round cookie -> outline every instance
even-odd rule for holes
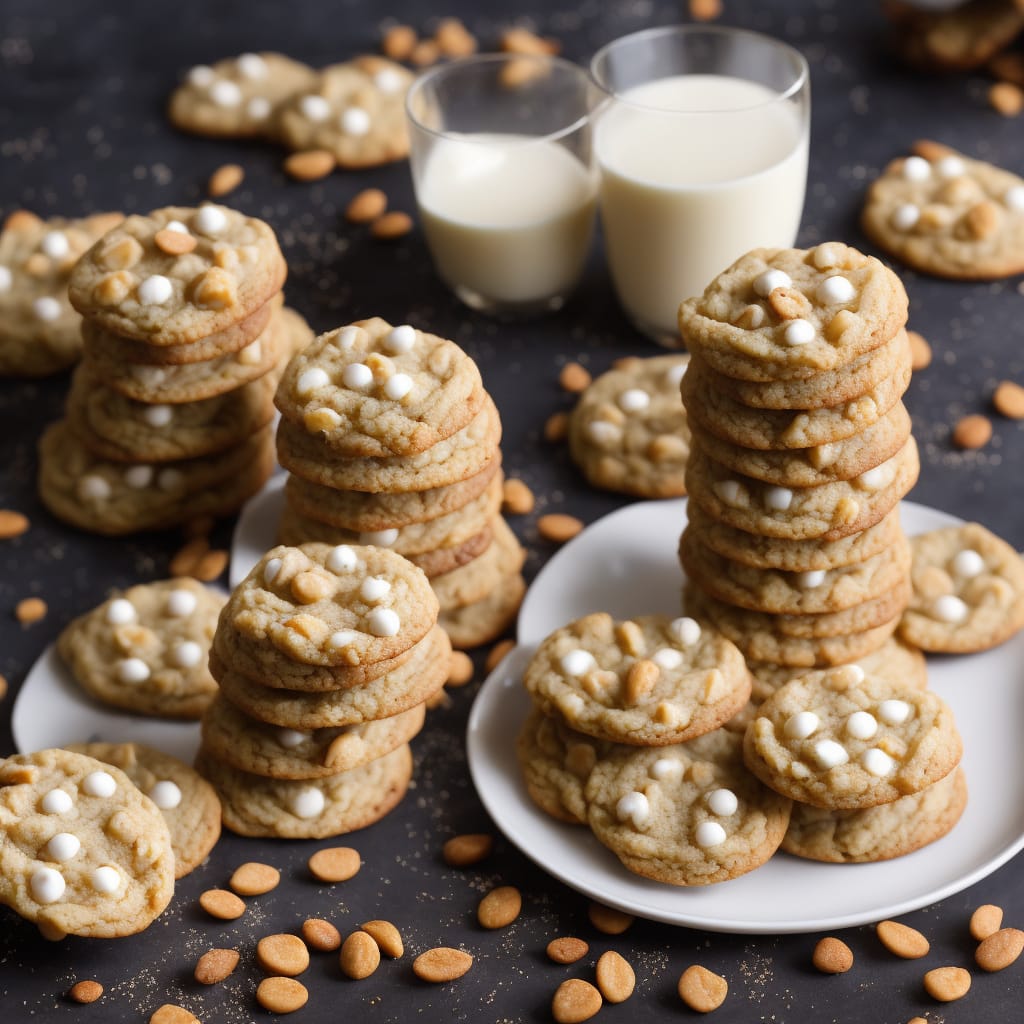
[[[321,779],[309,780],[272,779],[243,772],[229,766],[202,749],[197,757],[196,770],[209,780],[221,799],[224,825],[238,835],[293,839],[323,838],[340,835],[366,827],[382,818],[402,800],[411,778],[413,762],[410,746],[402,745],[390,753],[359,767]]]
[[[840,242],[827,242],[810,249],[754,249],[713,280],[702,295],[683,302],[679,310],[679,326],[685,345],[706,363],[723,375],[756,382],[805,379],[847,364],[890,341],[906,321],[908,300],[900,280],[879,261]]]
[[[274,52],[261,52],[223,59],[212,66],[198,65],[188,70],[182,83],[169,98],[168,115],[174,125],[184,131],[200,135],[229,138],[273,137],[274,111],[281,102],[296,91],[307,88],[316,80],[316,72],[306,65]]]
[[[333,154],[342,168],[366,168],[401,159],[408,155],[409,145],[404,106],[405,95],[413,80],[413,74],[400,65],[377,56],[363,56],[349,62],[332,65],[322,70],[313,81],[283,102],[276,115],[276,134],[286,146],[296,151],[325,150]]]
[[[969,653],[989,649],[1007,640],[1024,626],[1024,560],[1010,545],[977,523],[969,523],[911,537],[913,593],[900,625],[900,634],[908,642],[926,651],[944,653]]]
[[[766,784],[797,801],[832,810],[862,809],[890,802],[927,788],[952,771],[960,761],[963,746],[950,707],[934,693],[901,682],[872,677],[847,665],[811,680],[799,679],[786,684],[759,706],[757,719],[748,727],[743,743],[746,766]]]
[[[628,359],[594,380],[581,396],[569,420],[569,444],[572,457],[593,486],[643,497],[661,498],[685,495],[684,471],[689,449],[686,415],[679,396],[679,383],[687,369],[688,355],[674,355]]]
[[[423,727],[426,708],[421,703],[395,716],[347,726],[301,730],[285,728],[262,722],[243,713],[223,697],[216,697],[204,714],[202,724],[202,746],[218,760],[247,773],[282,779],[303,779],[323,777],[352,769],[375,759],[410,741]]]
[[[376,493],[420,491],[452,485],[480,473],[493,459],[501,438],[501,420],[492,400],[486,396],[483,408],[464,428],[424,452],[409,456],[332,458],[322,443],[302,428],[282,418],[277,435],[278,458],[281,465],[290,472],[314,483],[336,489]]]
[[[556,630],[541,643],[524,672],[524,685],[542,712],[557,716],[573,730],[616,743],[647,746],[661,746],[686,741],[716,728],[739,711],[750,697],[750,680],[741,653],[721,635],[691,620],[651,615],[616,623],[607,613],[593,613]]]
[[[430,582],[442,611],[450,611],[473,604],[486,598],[506,579],[517,575],[523,567],[526,554],[512,530],[500,515],[491,522],[493,537],[492,543],[480,556],[449,572],[431,578]]]
[[[69,934],[99,938],[133,935],[147,927],[166,907],[174,890],[174,859],[168,827],[159,809],[118,769],[82,755],[59,749],[9,757],[0,762],[0,901],[37,926],[47,939],[59,939]]]
[[[485,394],[477,365],[455,343],[406,325],[393,326],[380,318],[359,321],[320,336],[286,366],[275,401],[283,416],[340,455],[382,457],[415,455],[428,449],[465,427],[482,408]]]
[[[688,886],[712,884],[740,876],[767,862],[781,843],[790,817],[790,801],[762,785],[743,767],[742,736],[720,728],[683,745],[653,749],[617,748],[601,756],[588,778],[585,790],[589,824],[595,835],[631,872],[669,884]]]
[[[120,213],[97,214],[81,219],[52,218],[44,220],[25,210],[17,210],[7,218],[0,233],[0,376],[43,376],[59,372],[77,361],[82,351],[81,318],[68,301],[67,281],[78,258],[109,230],[124,218]]]
[[[916,155],[891,162],[869,190],[861,219],[865,231],[878,245],[916,270],[956,280],[982,280],[1012,276],[1024,271],[1024,178],[1001,168],[949,150],[931,159]]]
[[[815,487],[792,489],[769,484],[738,474],[707,457],[698,445],[694,447],[687,465],[687,484],[692,502],[700,505],[712,519],[759,536],[792,540],[816,539],[830,541],[862,532],[876,523],[891,511],[916,482],[919,470],[917,447],[912,434],[901,450],[891,459],[851,480],[836,481]]]
[[[201,864],[216,844],[221,831],[221,809],[219,800],[211,786],[190,767],[177,759],[146,746],[134,743],[85,743],[68,745],[67,749],[119,768],[160,810],[168,826],[174,858],[175,880],[184,877]]]
[[[804,804],[794,804],[789,826],[781,846],[784,851],[803,858],[832,863],[871,863],[906,855],[941,838],[957,824],[967,804],[968,793],[964,771],[959,767],[923,791],[902,797],[890,803],[861,810],[831,811]]]
[[[210,645],[226,596],[189,577],[138,584],[124,591],[116,591],[106,602],[67,625],[58,638],[57,649],[80,686],[100,702],[151,716],[198,719],[218,689],[206,666]]]
[[[75,266],[69,281],[70,302],[79,312],[105,330],[155,345],[180,345],[214,334],[249,316],[283,286],[287,268],[272,229],[262,221],[218,205],[207,204],[198,208],[166,207],[145,215],[131,215],[94,245]]]
[[[521,574],[516,573],[503,579],[484,599],[439,613],[438,624],[444,629],[454,648],[466,650],[494,641],[504,633],[514,622],[526,591],[526,584]]]

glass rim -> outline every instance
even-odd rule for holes
[[[798,49],[783,41],[760,32],[728,26],[678,24],[648,28],[614,39],[599,49],[590,60],[589,69],[591,79],[606,99],[642,110],[677,116],[704,115],[724,115],[754,111],[787,101],[800,92],[809,82],[809,66],[806,58]],[[722,109],[675,110],[624,99],[621,93],[606,83],[598,72],[597,65],[612,50],[626,43],[637,42],[647,38],[696,35],[741,37],[784,53],[793,59],[796,74],[793,82],[786,89],[776,92],[771,98],[747,106]]]
[[[491,142],[474,138],[473,134],[433,128],[425,124],[412,108],[413,99],[430,82],[475,65],[482,66],[524,61],[555,67],[579,76],[587,85],[595,85],[594,79],[589,68],[555,55],[494,52],[490,53],[479,53],[453,60],[427,69],[419,73],[407,91],[404,104],[406,117],[415,128],[437,139],[453,139],[468,145],[489,146]],[[584,128],[594,115],[596,106],[588,97],[586,112],[562,128],[542,134],[522,136],[516,144],[525,146],[541,142],[558,141]],[[514,134],[510,133],[488,133],[493,134]]]

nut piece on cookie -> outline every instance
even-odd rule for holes
[[[984,280],[1015,275],[1024,270],[1024,179],[1009,171],[948,149],[919,144],[916,154],[892,161],[869,190],[862,215],[863,230],[883,249],[915,269],[942,277],[963,280]]]
[[[994,647],[1008,639],[1024,626],[1024,561],[1014,548],[976,522],[929,532],[911,538],[913,595],[899,627],[901,637],[925,651],[943,653],[970,653]]]

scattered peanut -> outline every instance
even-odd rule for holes
[[[232,891],[241,896],[253,896],[265,894],[276,888],[280,881],[280,871],[272,866],[258,862],[247,862],[235,870],[229,881],[229,886]]]
[[[824,937],[816,944],[812,958],[812,962],[815,968],[823,973],[830,974],[844,973],[852,968],[854,960],[853,953],[846,943],[836,937]]]
[[[287,933],[280,933],[266,936],[258,941],[256,949],[256,957],[258,965],[265,973],[290,977],[298,976],[309,967],[309,951],[300,937]]]
[[[177,1004],[164,1004],[155,1011],[149,1018],[149,1024],[200,1024],[199,1020],[189,1011]]]
[[[257,989],[256,998],[261,1007],[272,1013],[285,1014],[296,1011],[308,1002],[308,992],[305,986],[291,978],[283,977],[271,977],[263,979]]]
[[[962,418],[955,426],[952,437],[954,445],[959,448],[972,450],[982,448],[991,438],[993,430],[991,421],[985,416],[978,414],[973,414]]]
[[[924,976],[923,983],[928,994],[938,1001],[945,1002],[953,1001],[963,997],[971,986],[971,975],[966,969],[958,967],[949,966],[929,970]]]
[[[917,371],[926,368],[932,362],[932,350],[926,339],[917,331],[908,330],[907,335],[910,343],[912,371]]]
[[[521,480],[517,478],[508,478],[503,483],[502,511],[508,514],[522,515],[531,513],[535,506],[535,496],[529,487]]]
[[[980,942],[999,930],[1002,924],[1003,916],[1002,908],[995,905],[987,904],[978,907],[971,916],[969,924],[969,930],[972,937]]]
[[[395,925],[385,920],[372,920],[361,925],[362,930],[371,936],[382,953],[392,959],[396,959],[402,956],[404,952],[404,944],[400,933]]]
[[[463,976],[472,967],[473,956],[461,950],[448,947],[435,947],[417,956],[413,964],[413,970],[416,976],[422,980],[434,983],[440,983],[454,980]]]
[[[341,969],[346,976],[354,980],[360,980],[370,976],[380,964],[380,951],[374,939],[365,931],[355,931],[347,937],[341,948],[339,960]]]
[[[588,917],[592,925],[599,931],[608,935],[618,935],[623,933],[634,923],[634,916],[613,908],[609,907],[597,902],[591,902],[588,907]]]
[[[399,238],[409,233],[413,227],[412,218],[406,213],[399,211],[391,211],[377,218],[371,225],[370,232],[373,237],[382,240],[391,240]]]
[[[534,81],[544,77],[550,73],[550,67],[547,63],[529,56],[514,57],[500,67],[498,78],[502,87],[506,89],[516,89],[521,88]]]
[[[955,151],[950,147],[933,140],[923,139],[914,142],[911,147],[912,153],[925,159],[930,162],[934,162],[939,160],[946,156],[955,155]]]
[[[30,524],[28,518],[21,513],[7,509],[0,509],[0,540],[10,539],[25,533],[28,529]]]
[[[238,187],[245,178],[245,170],[239,164],[226,164],[219,167],[210,177],[207,188],[209,196],[216,198],[226,195]]]
[[[2,700],[6,695],[8,691],[8,683],[6,677],[0,674],[0,700]]]
[[[381,190],[377,188],[369,188],[361,191],[354,196],[345,209],[345,218],[352,223],[369,223],[382,216],[386,211],[388,202],[387,195]]]
[[[589,951],[589,945],[583,940],[573,937],[561,937],[553,940],[546,946],[546,953],[553,962],[561,964],[569,964],[574,963],[586,956]]]
[[[443,56],[455,58],[468,56],[476,52],[478,46],[476,38],[471,34],[463,23],[458,18],[445,18],[440,22],[433,38]]]
[[[30,625],[42,620],[46,616],[48,609],[47,604],[41,599],[37,597],[29,597],[18,602],[15,608],[15,618],[23,625]]]
[[[708,21],[716,19],[721,16],[723,5],[722,0],[689,0],[689,11],[692,18],[697,21]]]
[[[334,154],[326,150],[309,150],[291,154],[283,161],[283,168],[286,174],[298,181],[306,182],[324,179],[333,172],[337,164]]]
[[[203,582],[211,582],[219,578],[226,570],[230,554],[226,550],[218,549],[213,549],[204,553],[196,562],[190,573],[195,578]]]
[[[693,1010],[705,1013],[713,1011],[722,1005],[728,993],[728,983],[724,978],[699,965],[691,965],[682,974],[678,983],[678,992],[682,1000]]]
[[[409,59],[417,43],[417,34],[413,28],[407,25],[398,24],[390,27],[385,33],[382,40],[382,51],[389,58],[396,61],[405,61]]]
[[[601,955],[596,966],[596,984],[606,1002],[615,1004],[623,1002],[632,995],[635,987],[635,972],[627,960],[614,950],[609,950]]]
[[[245,912],[245,903],[236,895],[230,891],[219,889],[211,889],[202,893],[199,898],[200,906],[213,917],[222,920],[235,920]]]
[[[576,517],[567,514],[551,513],[540,517],[537,522],[538,532],[543,539],[557,543],[563,543],[573,538],[581,532],[584,525],[582,521]]]
[[[1001,415],[1014,419],[1024,418],[1024,387],[1012,381],[1002,381],[997,387],[993,395],[993,406]]]
[[[154,241],[158,249],[169,255],[182,255],[193,251],[198,244],[195,236],[185,232],[164,228],[157,232],[154,236]]]
[[[410,54],[408,60],[415,66],[421,68],[432,65],[437,62],[440,57],[440,49],[434,40],[421,40],[415,45]]]
[[[361,868],[361,857],[356,849],[345,847],[336,847],[319,850],[309,858],[308,865],[310,872],[318,881],[330,883],[345,881],[355,876]]]
[[[989,972],[1000,971],[1014,963],[1024,951],[1024,931],[1009,927],[1000,929],[987,937],[980,943],[975,953],[975,960],[982,969]]]
[[[562,411],[553,414],[546,420],[543,433],[545,440],[554,443],[564,440],[568,433],[569,419],[569,413]]]
[[[599,1012],[603,1003],[601,994],[595,986],[580,979],[570,979],[560,984],[552,1000],[552,1014],[557,1024],[577,1024],[589,1019]]]
[[[447,687],[460,687],[469,683],[473,679],[474,668],[472,660],[464,651],[453,651],[449,660],[449,671],[446,683]]]
[[[1005,117],[1017,117],[1024,108],[1024,91],[1019,86],[1009,82],[1004,81],[993,84],[990,88],[988,94],[989,103],[994,110]]]
[[[448,866],[460,868],[472,866],[480,862],[491,854],[494,843],[493,835],[485,834],[466,834],[453,837],[445,842],[442,853],[443,859]]]
[[[171,576],[182,577],[191,575],[200,560],[210,549],[208,540],[203,536],[198,536],[188,541],[172,558],[169,564],[169,572]]]
[[[560,43],[554,39],[541,37],[526,28],[514,26],[507,29],[503,32],[500,41],[500,49],[505,52],[527,55],[549,56],[558,54],[561,49]]]
[[[320,952],[334,951],[341,946],[341,938],[338,929],[329,922],[316,918],[304,920],[301,930],[303,939],[308,947]]]
[[[558,378],[560,386],[566,391],[572,393],[580,393],[590,385],[592,378],[591,374],[580,364],[576,362],[569,362],[562,367]]]
[[[102,996],[104,990],[102,985],[98,982],[94,980],[83,980],[74,984],[69,991],[68,996],[73,1001],[82,1004],[89,1004],[94,1002]]]
[[[486,929],[492,930],[505,927],[512,923],[520,914],[522,907],[522,898],[520,892],[514,886],[501,886],[492,890],[485,895],[478,906],[477,917],[479,924]]]
[[[202,985],[212,985],[225,979],[233,972],[239,961],[240,956],[237,950],[231,949],[214,948],[208,951],[199,959],[194,970],[194,979]]]
[[[503,640],[493,646],[487,656],[485,663],[485,671],[489,673],[494,670],[497,666],[511,650],[516,646],[513,640]]]
[[[906,925],[889,920],[877,923],[876,928],[876,935],[888,951],[897,956],[907,959],[917,959],[923,957],[929,952],[930,944],[925,936],[920,932]]]

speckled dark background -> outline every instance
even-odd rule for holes
[[[592,977],[592,964],[606,947],[624,952],[638,972],[638,991],[627,1004],[602,1010],[602,1020],[694,1018],[675,996],[678,975],[698,961],[728,978],[731,996],[713,1018],[718,1022],[857,1021],[898,1024],[920,1013],[933,1022],[1014,1020],[1024,1002],[1021,966],[976,980],[967,999],[944,1007],[928,999],[919,980],[929,966],[972,963],[966,917],[981,902],[1001,903],[1011,924],[1024,924],[1024,866],[1013,862],[964,893],[905,918],[933,940],[926,962],[901,962],[882,952],[869,927],[840,933],[857,955],[856,967],[843,977],[823,978],[809,966],[816,935],[775,938],[710,934],[641,922],[620,939],[601,937],[586,922],[586,899],[554,882],[505,842],[480,870],[452,871],[439,860],[442,842],[456,832],[492,829],[466,775],[462,736],[474,688],[458,691],[416,742],[416,786],[390,818],[351,839],[366,863],[354,881],[334,887],[315,886],[304,871],[307,857],[323,843],[222,840],[209,863],[181,883],[170,909],[146,933],[130,941],[46,943],[10,913],[0,916],[0,1007],[9,1020],[143,1021],[164,1001],[180,1002],[208,1024],[268,1019],[252,999],[258,977],[251,950],[260,935],[295,928],[307,915],[331,918],[343,932],[372,916],[394,919],[413,953],[436,944],[463,946],[478,957],[472,972],[456,983],[433,989],[414,980],[408,955],[358,984],[342,978],[333,955],[317,955],[305,976],[311,1000],[296,1021],[547,1021],[551,993],[567,976]],[[558,367],[572,358],[599,372],[622,354],[655,352],[630,329],[615,304],[603,265],[596,255],[576,297],[560,315],[524,325],[498,325],[466,312],[434,280],[419,232],[394,245],[375,242],[339,217],[348,199],[369,183],[385,188],[398,208],[412,209],[408,171],[402,165],[301,186],[282,177],[279,151],[261,144],[222,143],[177,135],[162,116],[166,96],[185,67],[247,50],[279,49],[316,66],[375,48],[383,17],[394,17],[427,29],[434,14],[461,14],[486,45],[513,18],[563,39],[567,56],[585,61],[601,44],[628,31],[679,20],[683,4],[666,2],[478,3],[456,0],[437,7],[401,0],[380,4],[367,0],[138,3],[86,0],[4,0],[0,13],[0,197],[4,213],[23,205],[45,216],[118,208],[132,211],[199,199],[209,173],[223,162],[241,162],[248,176],[230,203],[268,220],[278,232],[290,262],[289,299],[320,330],[369,314],[420,324],[457,340],[477,359],[504,418],[506,466],[539,494],[538,510],[566,510],[590,522],[623,502],[586,488],[563,452],[539,438],[544,419],[570,403],[555,383]],[[805,52],[813,73],[813,127],[809,190],[801,240],[809,244],[832,236],[863,244],[856,222],[863,190],[883,164],[916,137],[935,137],[1018,170],[1024,167],[1021,121],[1004,120],[987,108],[982,77],[923,78],[903,71],[887,55],[875,5],[824,0],[726,0],[725,22],[782,36]],[[912,498],[984,523],[1024,547],[1024,425],[996,417],[993,441],[981,452],[964,454],[950,448],[950,428],[966,412],[988,412],[992,389],[1000,378],[1024,379],[1018,280],[979,285],[938,282],[905,273],[913,323],[934,345],[935,363],[913,380],[907,399],[922,452],[922,474]],[[0,709],[0,754],[13,749],[8,711],[26,670],[69,618],[98,602],[109,587],[163,575],[180,538],[171,533],[122,542],[85,537],[53,521],[33,496],[35,438],[60,413],[66,378],[40,383],[0,382],[0,506],[21,509],[33,520],[28,534],[0,544],[0,669],[12,689]],[[199,892],[224,883],[237,863],[263,859],[282,868],[283,884],[232,924],[212,923],[196,906]],[[480,894],[499,882],[518,885],[525,896],[522,918],[504,932],[487,933],[474,924]],[[190,980],[194,962],[210,946],[236,946],[243,963],[227,982],[207,990]],[[543,948],[557,934],[579,934],[591,942],[591,956],[572,968],[549,964]],[[61,997],[73,980],[100,979],[108,994],[92,1007],[74,1007]],[[42,595],[51,609],[45,621],[23,630],[12,618],[17,600]],[[549,554],[530,517],[514,523],[531,550],[531,575]]]

